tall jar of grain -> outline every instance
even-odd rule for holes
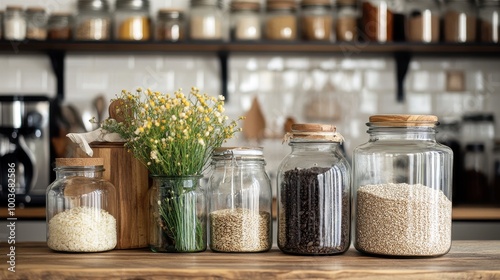
[[[336,126],[319,124],[293,124],[290,131],[285,138],[293,150],[283,159],[279,167],[277,176],[278,220],[278,246],[285,253],[303,255],[330,255],[344,253],[350,247],[350,165],[343,155],[340,145],[343,138],[336,130]]]
[[[212,172],[209,182],[208,200],[209,204],[209,224],[210,238],[209,245],[212,250],[218,252],[261,252],[268,251],[272,245],[272,220],[271,216],[272,200],[272,195],[270,179],[265,170],[265,163],[262,148],[238,147],[222,147],[215,150],[212,160]]]
[[[191,6],[189,26],[189,31],[190,39],[195,40],[228,40],[228,22],[223,9],[223,0],[191,0]]]
[[[264,31],[265,39],[270,40],[286,40],[284,41],[296,40],[298,36],[297,33],[298,26],[296,12],[296,4],[294,0],[267,0],[267,9],[264,21]]]
[[[329,0],[302,0],[301,5],[302,9],[301,14],[301,31],[302,39],[309,41],[331,41],[333,38],[333,15],[331,1]]]
[[[111,15],[109,11],[109,3],[105,0],[79,0],[77,3],[78,13],[75,19],[74,32],[73,32],[75,40],[85,40],[94,41],[111,40]]]
[[[56,163],[56,180],[49,185],[46,194],[47,245],[51,250],[65,252],[100,252],[114,249],[117,243],[116,202],[116,191],[114,185],[102,178],[104,170],[103,166],[104,162],[102,158],[57,158]]]
[[[354,246],[359,252],[383,256],[410,257],[431,257],[445,255],[451,247],[452,203],[451,199],[452,181],[453,153],[450,148],[438,143],[435,138],[439,118],[429,115],[374,115],[369,118],[368,129],[369,141],[357,147],[353,154],[353,192]]]

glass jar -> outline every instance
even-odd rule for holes
[[[480,30],[479,38],[481,42],[496,43],[500,43],[500,1],[496,0],[483,0],[479,8]]]
[[[104,0],[79,0],[77,5],[78,7],[78,13],[76,17],[74,35],[74,40],[86,40],[93,41],[110,40],[111,36],[111,14],[110,14],[108,1]]]
[[[115,26],[114,33],[115,40],[132,41],[145,41],[150,39],[151,28],[151,24],[149,12],[150,3],[149,0],[116,0],[115,6],[114,21]]]
[[[57,158],[56,163],[56,180],[48,186],[46,194],[47,246],[53,250],[67,252],[98,252],[112,250],[117,243],[116,203],[117,203],[115,187],[108,181],[103,179],[103,166],[104,160],[100,158]]]
[[[69,40],[71,37],[71,32],[72,28],[71,21],[72,23],[72,18],[71,14],[65,13],[52,13],[48,20],[47,33],[47,38],[51,40]]]
[[[220,40],[227,39],[225,32],[225,23],[224,14],[222,8],[222,0],[191,0],[190,23],[190,38],[193,40]]]
[[[343,139],[341,135],[336,132],[335,126],[318,124],[292,124],[291,132],[286,135],[292,150],[282,161],[279,167],[277,177],[278,195],[278,246],[284,253],[304,255],[327,255],[344,253],[350,246],[350,167],[348,162],[341,153],[340,144]]]
[[[259,252],[268,251],[272,245],[272,193],[270,180],[265,170],[265,162],[261,148],[233,147],[222,147],[215,150],[212,159],[212,174],[209,181],[209,190],[208,194],[209,204],[209,211],[210,249],[217,252]]]
[[[362,24],[361,28],[364,32],[364,36],[367,41],[384,42],[393,42],[394,20],[394,4],[392,1],[384,0],[364,0],[362,3]]]
[[[152,252],[200,252],[206,250],[206,206],[205,193],[200,184],[201,176],[166,176],[152,175],[152,186],[149,192],[149,245]]]
[[[466,145],[464,159],[464,182],[466,203],[477,204],[483,204],[488,202],[492,194],[489,190],[488,178],[486,171],[488,171],[485,151],[485,147],[483,143],[470,143]]]
[[[440,13],[438,4],[433,0],[406,0],[406,37],[408,41],[413,42],[433,43],[439,41],[440,35]]]
[[[358,37],[358,29],[357,25],[358,19],[358,12],[355,5],[338,5],[338,11],[335,24],[336,30],[336,37],[337,41],[342,42],[350,42],[357,41]]]
[[[330,0],[302,0],[301,23],[302,31],[301,29],[302,39],[308,41],[331,41],[333,38],[333,15],[332,8]]]
[[[26,18],[23,8],[19,6],[7,6],[4,19],[4,40],[15,40],[20,41],[26,38],[27,25]]]
[[[156,27],[155,26],[156,32],[155,31],[156,36],[155,39],[159,41],[165,41],[176,42],[184,40],[185,36],[185,31],[184,14],[182,11],[174,9],[160,9],[157,16]]]
[[[231,15],[231,38],[236,41],[253,40],[261,40],[261,26],[260,7],[260,3],[256,2],[244,1],[233,1],[231,7],[232,14]]]
[[[26,10],[27,29],[26,34],[26,39],[35,40],[45,40],[47,37],[47,15],[44,8],[36,7],[31,7]]]
[[[474,42],[476,39],[476,22],[477,12],[474,4],[467,0],[448,0],[445,8],[444,17],[444,38],[446,42],[456,42],[460,43],[469,42]]]
[[[387,256],[418,257],[440,256],[446,254],[451,246],[452,204],[451,199],[453,154],[450,148],[435,141],[435,128],[438,123],[438,117],[426,115],[376,115],[370,117],[368,125],[369,141],[357,147],[353,154],[353,193],[354,245],[357,250],[364,253]]]
[[[297,18],[295,14],[296,6],[295,1],[279,0],[267,0],[267,10],[265,18],[264,26],[265,34],[265,38],[269,40],[297,40]]]

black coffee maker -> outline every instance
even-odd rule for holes
[[[16,195],[16,206],[45,206],[45,191],[50,182],[50,164],[51,160],[50,133],[50,103],[48,98],[43,96],[0,96],[0,206],[8,206],[8,196],[13,190]]]

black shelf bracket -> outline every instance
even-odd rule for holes
[[[398,102],[400,102],[400,103],[405,101],[405,87],[404,89],[405,80],[408,69],[411,59],[412,56],[410,52],[403,51],[405,52],[395,52],[394,55],[395,60],[396,64],[396,75],[397,89],[397,93],[396,97]]]
[[[229,52],[227,51],[218,51],[217,54],[219,59],[220,65],[220,73],[221,89],[222,93],[221,94],[225,97],[226,101],[227,101],[229,97],[228,94],[228,81],[229,77],[228,70],[228,64]]]
[[[65,51],[55,50],[50,50],[46,51],[51,63],[52,69],[56,77],[56,97],[57,101],[61,102],[64,98],[64,83],[65,85],[64,76],[64,61],[66,53]]]

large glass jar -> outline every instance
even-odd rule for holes
[[[354,245],[357,250],[365,253],[385,256],[422,257],[438,256],[446,254],[451,246],[452,204],[451,199],[453,154],[450,148],[435,141],[435,130],[438,120],[436,116],[422,115],[376,115],[370,117],[368,125],[369,141],[359,146],[353,152],[353,193]]]
[[[265,33],[265,39],[272,40],[297,40],[297,18],[295,12],[296,8],[296,4],[294,0],[267,0],[267,10],[265,18],[264,27]]]
[[[115,7],[116,7],[114,15],[114,37],[116,40],[131,41],[145,41],[150,39],[151,33],[151,23],[149,11],[150,4],[149,0],[116,0]]]
[[[253,40],[261,40],[261,22],[260,7],[260,3],[256,2],[244,1],[233,1],[231,7],[231,38],[236,41]]]
[[[436,1],[432,0],[408,0],[406,3],[406,39],[411,42],[418,42],[431,43],[438,42],[440,37],[440,16],[439,7]]]
[[[367,41],[384,42],[393,42],[394,20],[394,5],[393,1],[385,0],[364,0],[362,3],[362,15],[361,28],[364,32],[364,36]]]
[[[47,20],[48,18],[44,8],[38,7],[31,7],[26,10],[26,16],[27,24],[26,39],[35,40],[45,40],[47,37]]]
[[[460,43],[469,42],[474,42],[476,39],[476,22],[477,12],[474,4],[467,0],[448,0],[446,6],[444,16],[444,38],[446,42],[456,42]]]
[[[310,41],[331,41],[333,38],[333,16],[331,2],[330,0],[302,0],[301,4],[302,8],[301,15],[301,36],[303,40]]]
[[[222,7],[222,0],[191,0],[190,23],[190,38],[193,40],[220,40],[227,39],[227,35],[225,34],[226,24]]]
[[[47,39],[52,40],[68,40],[71,38],[72,22],[72,18],[71,14],[67,13],[54,13],[50,15],[48,20],[47,33]]]
[[[480,29],[480,33],[479,37],[481,42],[498,43],[500,42],[500,1],[496,0],[483,0],[479,8]]]
[[[74,36],[74,40],[90,40],[94,41],[107,40],[111,40],[111,15],[109,9],[109,5],[107,0],[79,0],[77,5],[78,9],[78,14],[76,17]]]
[[[282,161],[279,167],[277,177],[278,197],[278,246],[284,253],[304,255],[327,255],[343,253],[350,247],[350,167],[348,162],[341,153],[340,144],[343,139],[341,135],[336,132],[335,126],[318,124],[293,124],[290,133],[286,136],[292,149],[290,153]]]
[[[23,8],[19,6],[7,6],[5,14],[3,28],[4,26],[4,40],[16,40],[20,41],[25,39],[26,37],[27,24],[25,14]]]
[[[117,245],[116,200],[116,191],[114,185],[102,178],[104,170],[103,166],[104,160],[100,158],[57,158],[56,163],[56,180],[47,187],[46,198],[47,246],[53,250],[67,252],[98,252],[112,250]]]
[[[355,4],[349,5],[342,5],[338,3],[337,14],[335,26],[336,30],[336,37],[337,41],[342,42],[350,42],[358,40],[358,12]]]
[[[231,147],[223,147],[215,150],[212,159],[212,174],[209,181],[209,190],[208,194],[209,206],[209,220],[210,238],[209,245],[212,250],[218,252],[259,252],[268,251],[272,245],[272,193],[270,180],[265,170],[265,162],[261,148]]]
[[[181,10],[173,9],[161,9],[158,11],[157,18],[155,28],[155,39],[159,41],[165,41],[176,42],[181,41],[185,39],[185,27],[184,14]]]

